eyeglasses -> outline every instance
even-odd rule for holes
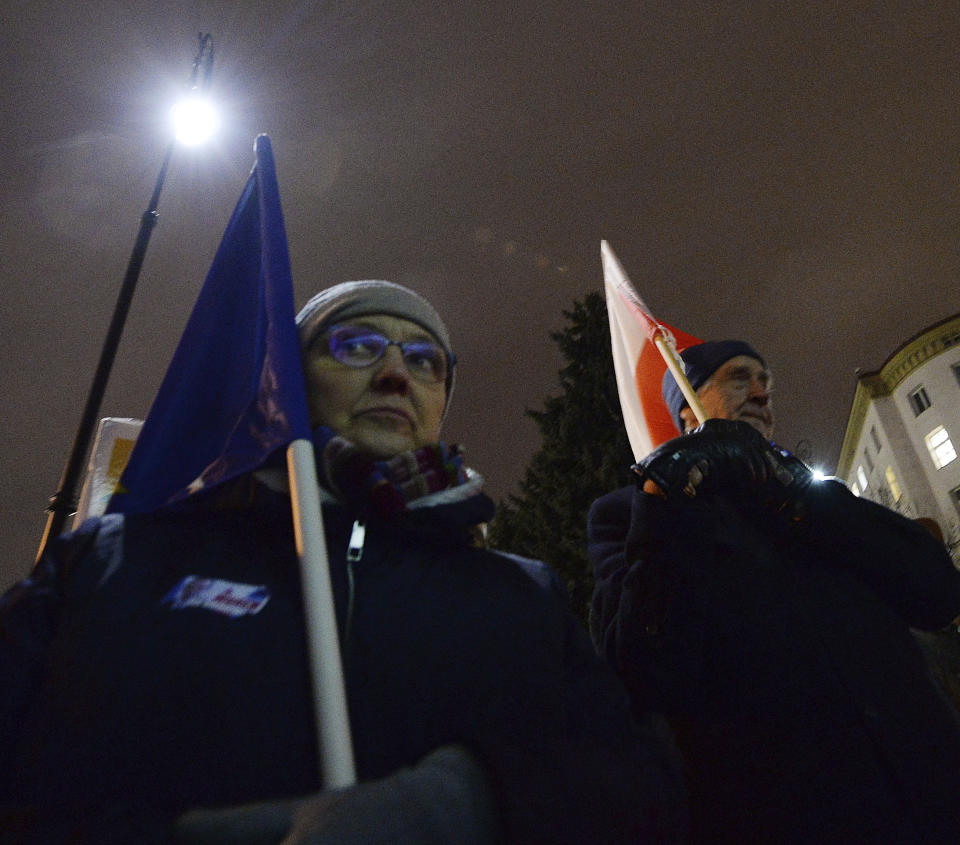
[[[420,339],[403,342],[392,340],[371,328],[355,325],[339,325],[331,328],[327,336],[331,357],[348,366],[359,368],[371,366],[384,356],[389,346],[399,347],[406,368],[415,379],[424,382],[445,382],[449,371],[455,363],[455,358],[440,345],[430,340]]]

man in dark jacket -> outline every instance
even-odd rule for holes
[[[878,505],[856,498],[838,481],[815,481],[807,467],[769,442],[773,426],[769,370],[751,346],[739,341],[720,341],[691,348],[683,354],[688,375],[710,419],[699,427],[671,375],[664,377],[664,396],[682,436],[660,447],[637,466],[637,486],[600,498],[590,513],[589,542],[597,579],[590,623],[595,642],[626,683],[635,711],[662,710],[674,727],[685,762],[695,840],[709,843],[960,842],[960,736],[956,716],[931,678],[910,633],[910,626],[934,631],[960,614],[960,577],[943,548],[921,527]]]
[[[680,839],[684,831],[682,787],[667,744],[646,716],[632,724],[626,695],[558,596],[542,563],[522,561],[476,546],[474,529],[493,515],[479,476],[464,467],[458,452],[437,442],[453,381],[454,363],[446,328],[430,304],[408,289],[384,281],[339,284],[313,298],[298,319],[310,405],[359,785],[321,793],[298,567],[284,474],[271,463],[241,479],[153,513],[103,517],[54,542],[32,576],[5,596],[0,617],[0,760],[0,840],[26,842],[335,843],[636,842]]]

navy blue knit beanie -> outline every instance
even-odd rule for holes
[[[766,362],[749,343],[737,340],[724,340],[720,341],[710,341],[687,348],[680,354],[687,377],[695,391],[707,382],[714,372],[727,361],[736,356],[743,355],[756,359],[766,368]],[[680,413],[688,404],[671,372],[667,369],[662,380],[662,395],[672,418],[681,433],[684,429]]]

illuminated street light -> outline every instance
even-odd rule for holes
[[[81,477],[83,464],[99,414],[100,408],[152,231],[158,219],[157,207],[169,164],[178,141],[189,145],[200,143],[201,136],[196,119],[199,110],[195,107],[180,109],[186,122],[191,129],[182,141],[175,136],[166,150],[149,204],[141,219],[141,223],[118,296],[93,380],[58,491],[51,497],[48,509],[49,515],[37,555],[38,561],[50,540],[62,532],[68,516],[76,510],[76,488]],[[189,94],[186,102],[198,101],[209,87],[213,61],[213,44],[211,35],[202,33],[197,36],[199,45],[188,86]],[[206,120],[208,138],[212,122]],[[206,109],[205,114],[211,114],[213,109]]]
[[[208,98],[198,95],[193,95],[173,106],[171,113],[175,137],[178,142],[186,146],[194,146],[204,143],[219,129],[219,115]]]

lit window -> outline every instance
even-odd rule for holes
[[[857,467],[857,478],[859,486],[861,492],[866,492],[868,485],[867,477],[862,465]]]
[[[925,436],[925,442],[936,469],[941,469],[956,459],[957,455],[956,451],[945,428],[941,424]]]
[[[897,481],[895,474],[891,466],[887,466],[885,473],[886,480],[891,493],[893,497],[894,502],[899,502],[902,497],[902,492]]]
[[[868,450],[864,448],[864,456],[867,467],[869,472],[873,472],[874,468],[874,464]]]
[[[856,496],[860,497],[860,490],[859,486],[857,482],[853,482],[850,488],[852,493]]]
[[[882,445],[878,434],[875,426],[871,426],[870,432],[873,443],[876,451],[879,453]]]
[[[919,416],[924,411],[930,407],[931,403],[924,388],[920,386],[909,394],[909,401],[915,416]]]

